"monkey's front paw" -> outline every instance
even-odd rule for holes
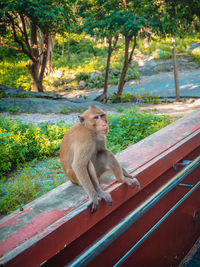
[[[134,183],[136,186],[136,187],[138,190],[141,189],[141,186],[137,178],[134,178],[132,179]]]
[[[99,204],[93,203],[92,202],[91,209],[91,213],[95,213],[97,211],[98,205]]]
[[[125,181],[125,183],[133,188],[136,186],[136,187],[139,191],[140,187],[141,189],[140,185],[139,180],[138,182],[137,178],[131,178],[133,179],[129,178],[126,178]]]
[[[104,191],[101,195],[101,199],[102,197],[108,204],[108,205],[112,206],[112,198],[110,194],[111,193],[105,192]]]

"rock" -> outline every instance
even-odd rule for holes
[[[95,101],[83,101],[77,101],[77,103],[70,101],[66,99],[55,100],[36,98],[4,98],[0,99],[0,111],[6,111],[10,108],[17,107],[19,108],[18,112],[29,113],[60,113],[61,110],[65,107],[66,107],[72,110],[83,109],[87,109],[90,105],[94,105],[99,107],[105,110],[115,110],[114,107],[108,105],[108,104],[104,105],[99,102]]]
[[[97,77],[102,76],[102,74],[98,72],[91,72],[90,75],[90,80],[92,81],[96,79]]]
[[[144,100],[142,98],[138,97],[133,97],[131,100],[131,102],[136,103],[144,103]]]
[[[86,87],[87,83],[86,82],[82,80],[82,81],[79,82],[79,87],[80,89],[84,89]]]
[[[36,92],[26,91],[22,89],[9,86],[1,85],[0,86],[0,93],[1,91],[3,92],[5,97],[10,97],[27,98],[31,97],[38,98],[47,98],[58,99],[62,99],[62,96],[58,94],[54,93],[38,92]]]
[[[54,84],[55,88],[56,87],[60,86],[64,84],[63,81],[55,81]]]
[[[116,69],[112,69],[111,68],[110,73],[116,76],[119,76],[121,72],[120,70]]]
[[[70,83],[75,80],[76,76],[75,78],[75,75],[72,75],[72,76],[68,78],[63,80],[63,84],[67,84]]]
[[[133,60],[131,63],[131,67],[134,68],[138,68],[139,64],[138,61]]]
[[[138,71],[141,75],[148,76],[152,75],[157,73],[157,69],[154,67],[146,67],[144,68],[139,68]]]
[[[189,104],[191,104],[195,102],[195,99],[191,98],[189,99],[188,99],[186,103]]]
[[[197,42],[189,46],[188,50],[192,50],[196,48],[199,48],[200,46],[200,42]]]

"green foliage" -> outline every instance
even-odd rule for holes
[[[0,118],[0,176],[2,176],[9,171],[25,162],[35,159],[41,159],[45,157],[53,154],[57,151],[59,147],[64,134],[69,127],[70,126],[66,126],[62,123],[56,125],[52,125],[49,123],[41,124],[40,126],[36,126],[29,124],[23,124],[20,120],[8,119],[1,115]]]
[[[76,76],[76,80],[69,84],[72,89],[78,86],[77,81],[84,80],[89,83],[89,77],[91,72],[96,71],[102,72],[105,70],[106,60],[106,55],[107,51],[105,46],[100,42],[95,41],[82,34],[80,37],[76,34],[71,35],[71,40],[73,43],[73,53],[71,53],[71,59],[69,62],[67,56],[61,57],[60,55],[62,47],[61,38],[60,36],[56,37],[57,42],[55,52],[53,55],[53,66],[54,70],[58,69],[63,72],[62,78],[65,79],[72,75]],[[31,90],[32,84],[30,75],[26,66],[28,61],[27,57],[23,57],[21,60],[19,56],[10,58],[4,57],[2,63],[0,60],[0,83],[16,87],[22,88],[26,90]],[[138,41],[137,49],[142,53],[146,55],[153,55],[158,59],[171,57],[172,53],[171,38],[165,39],[154,37],[154,40],[149,40],[149,47],[145,48],[143,39]],[[186,49],[193,43],[199,41],[199,34],[188,36],[184,38],[176,38],[176,49],[178,53],[184,53],[190,56],[190,51]],[[119,40],[118,45],[111,58],[111,69],[116,69],[121,70],[123,65],[123,42]],[[48,90],[61,90],[63,86],[56,88],[53,82],[59,80],[51,75],[44,78],[44,84]],[[126,77],[126,81],[137,78],[139,75],[136,69],[129,68]],[[119,83],[119,77],[111,73],[109,74],[109,84],[112,85]],[[98,78],[98,84],[90,84],[89,88],[96,88],[103,87],[104,79],[103,74],[102,77]],[[76,53],[77,45],[82,47],[83,52],[79,54]],[[94,48],[92,53],[87,51],[88,43]],[[198,55],[191,54],[198,62]],[[163,50],[162,54],[158,53],[158,50]],[[87,42],[83,41],[87,39]]]
[[[27,62],[28,62],[27,59],[21,59],[17,57],[15,58],[10,57],[12,58],[4,58],[2,62],[0,62],[0,84],[4,84],[6,85],[24,89],[28,91],[30,91],[32,87],[31,76],[26,66]]]
[[[120,102],[122,103],[131,102],[135,102],[136,99],[140,99],[143,100],[144,103],[159,104],[160,102],[160,97],[159,95],[155,96],[152,96],[152,93],[147,93],[143,91],[142,91],[138,94],[124,93],[120,96],[116,94],[115,93],[109,96],[109,103],[116,103]]]
[[[20,17],[24,16],[28,18],[32,21],[37,21],[37,25],[44,33],[48,29],[49,32],[53,32],[56,30],[57,32],[61,31],[69,25],[69,21],[72,17],[70,1],[63,1],[61,2],[57,0],[43,1],[21,0],[22,1],[14,0],[2,0],[0,4],[1,31],[5,37],[5,30],[10,31],[9,26],[11,22],[11,15],[14,21],[19,13]],[[17,31],[17,36],[19,39],[19,34]]]
[[[142,112],[137,111],[137,109],[133,108],[124,111],[119,115],[121,116],[115,115],[110,116],[109,127],[109,133],[107,137],[107,146],[113,153],[117,153],[126,148],[131,144],[133,144],[137,142],[155,132],[168,125],[171,121],[168,116],[158,116],[152,113]]]
[[[64,173],[61,169],[60,162],[58,158],[51,158],[41,162],[34,161],[28,164],[26,164],[14,174],[10,175],[6,182],[5,178],[0,180],[0,214],[3,215],[7,214],[35,199],[61,184],[66,181],[66,177]]]
[[[12,113],[17,113],[20,109],[18,106],[14,106],[9,108],[7,106],[6,111]]]
[[[146,55],[151,55],[156,59],[167,59],[172,57],[172,39],[170,38],[162,38],[154,36],[154,38],[149,40],[148,45],[147,47],[144,47],[144,43],[142,39],[138,41],[138,45],[137,47],[139,51]],[[199,40],[199,34],[191,34],[183,38],[177,37],[176,40],[176,51],[179,55],[179,53],[183,53],[187,55],[190,55],[190,51],[186,50],[192,43],[200,41]]]
[[[196,62],[200,65],[200,48],[199,47],[194,49],[191,51],[191,54],[193,58],[194,58]]]
[[[67,107],[63,107],[60,112],[62,114],[69,114],[72,110]]]

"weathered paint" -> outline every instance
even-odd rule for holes
[[[53,222],[58,219],[62,217],[72,210],[73,207],[70,207],[65,210],[60,210],[62,211],[56,210],[50,210],[52,211],[45,212],[38,216],[35,216],[32,221],[27,224],[26,223],[22,226],[14,233],[12,234],[6,239],[1,242],[0,253],[0,257],[2,257],[5,253],[14,248],[25,240],[28,239],[33,236],[40,231],[44,229]],[[19,220],[15,223],[23,222],[23,220]],[[10,223],[6,226],[11,226]]]
[[[178,172],[181,168],[176,171],[172,168],[177,161],[184,159],[191,160],[195,155],[199,153],[200,137],[200,109],[136,144],[130,147],[118,155],[118,159],[130,170],[133,175],[137,174],[142,186],[141,191],[133,190],[127,186],[117,182],[113,182],[105,186],[105,189],[111,192],[113,200],[113,207],[108,206],[104,201],[100,202],[98,210],[95,214],[90,214],[90,209],[87,207],[89,203],[88,198],[81,187],[67,183],[59,187],[37,200],[24,207],[24,212],[17,211],[1,220],[2,226],[0,232],[1,243],[0,248],[2,254],[1,263],[7,263],[8,266],[26,266],[28,260],[30,266],[36,266],[54,256],[58,267],[74,258],[73,257],[121,219],[128,212],[136,207],[155,190],[170,178]],[[187,189],[183,187],[180,187],[174,191],[157,206],[154,211],[148,214],[135,225],[137,231],[130,230],[129,235],[124,235],[118,242],[110,246],[112,249],[117,243],[120,248],[119,255],[126,250],[128,246],[150,227],[170,206],[182,196]],[[111,261],[114,260],[110,255],[110,247],[103,255],[102,260],[109,256]],[[191,175],[184,183],[194,183],[196,178]],[[151,254],[156,247],[152,247]],[[192,234],[192,243],[195,235]],[[159,242],[159,236],[157,236],[157,242]],[[179,224],[180,219],[176,219]],[[194,172],[195,176],[199,173]],[[51,261],[46,262],[50,265]],[[147,251],[145,255],[149,256]]]

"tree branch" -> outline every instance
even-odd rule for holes
[[[2,41],[1,39],[0,44],[1,46],[8,47],[20,52],[23,52],[20,48],[7,44],[3,42]]]
[[[39,80],[42,80],[44,75],[44,73],[46,66],[47,60],[48,44],[48,35],[49,37],[48,33],[43,33],[44,37],[43,52],[43,56],[41,66],[41,70],[39,76]]]
[[[11,23],[11,25],[13,32],[14,37],[14,41],[20,45],[21,47],[21,52],[25,53],[34,63],[35,61],[35,59],[31,53],[27,50],[26,50],[22,41],[18,39],[15,27],[15,23],[13,17],[7,13],[7,15]]]
[[[133,47],[129,56],[129,61],[128,59],[129,63],[129,65],[132,59],[133,53],[136,47],[137,43],[137,38],[136,40],[137,36],[135,34],[134,38],[134,42]]]
[[[23,14],[20,13],[20,17],[22,22],[23,29],[23,33],[25,38],[25,42],[29,51],[30,52],[31,52],[31,48],[30,47],[27,33],[26,28],[25,22]]]

